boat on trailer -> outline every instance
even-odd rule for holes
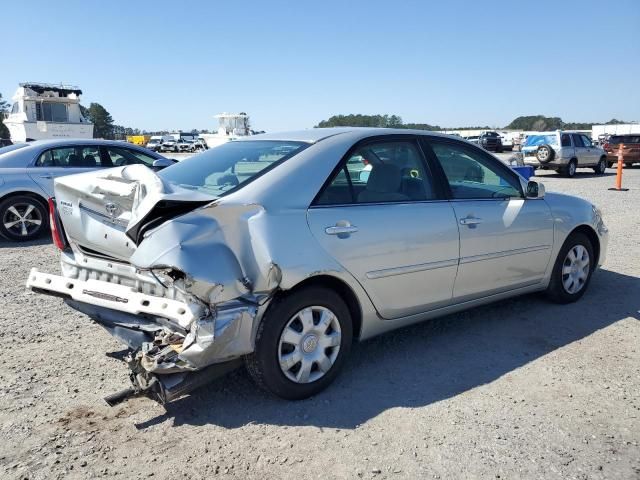
[[[9,130],[12,142],[17,143],[43,139],[64,138],[93,138],[93,124],[83,116],[80,107],[80,96],[82,92],[78,87],[69,85],[30,82],[21,84],[12,98],[13,104],[10,112],[3,121]]]

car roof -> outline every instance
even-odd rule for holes
[[[133,145],[126,142],[122,141],[99,139],[66,138],[60,139],[47,139],[28,142],[28,146],[39,147],[47,147],[61,145],[76,145],[80,144],[87,145],[123,145],[121,144]]]
[[[352,138],[365,138],[370,136],[407,134],[412,135],[428,135],[448,138],[452,135],[443,134],[436,132],[424,130],[397,129],[389,128],[357,127],[333,127],[331,128],[316,128],[304,130],[261,134],[244,137],[236,141],[282,140],[280,141],[297,141],[309,143],[315,143],[324,139],[338,135],[348,135]]]

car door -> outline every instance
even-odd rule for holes
[[[580,134],[580,136],[585,149],[585,156],[587,165],[596,165],[600,158],[600,153],[596,147],[593,144],[590,138],[585,135]]]
[[[63,146],[47,149],[40,153],[32,166],[28,167],[28,173],[33,180],[37,183],[48,196],[54,196],[53,186],[55,178],[65,175],[85,172],[102,166],[99,148],[97,145],[86,145],[82,146],[77,145],[73,146]]]
[[[449,187],[451,201],[460,229],[460,262],[454,288],[454,301],[464,301],[541,282],[550,259],[553,240],[554,223],[550,209],[544,199],[525,199],[519,177],[509,168],[494,157],[479,149],[453,140],[434,139],[429,141],[429,149],[425,148],[437,161]]]
[[[423,312],[451,302],[458,261],[458,228],[451,204],[445,199],[425,161],[417,140],[409,137],[397,140],[374,140],[357,145],[342,161],[337,171],[319,194],[308,211],[308,224],[314,236],[323,248],[357,279],[367,292],[380,315],[388,320]]]
[[[574,145],[575,151],[575,156],[578,162],[578,166],[585,166],[590,164],[591,162],[589,157],[589,153],[583,142],[581,134],[571,134]]]

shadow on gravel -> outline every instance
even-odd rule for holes
[[[0,236],[0,249],[7,248],[13,248],[35,246],[52,244],[51,236],[47,234],[33,240],[24,242],[20,242],[10,241]]]
[[[173,419],[173,426],[213,424],[228,428],[236,428],[250,423],[278,425],[352,429],[390,408],[403,407],[420,407],[445,399],[490,382],[561,347],[584,338],[596,331],[627,317],[638,318],[640,279],[601,269],[594,277],[589,289],[581,301],[568,305],[551,304],[539,295],[530,295],[471,310],[407,328],[355,345],[344,372],[330,388],[316,397],[298,402],[287,402],[261,392],[242,369],[168,405],[165,414],[136,425],[141,429]]]

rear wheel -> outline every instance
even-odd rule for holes
[[[4,199],[0,204],[0,234],[12,241],[27,241],[35,239],[43,233],[46,229],[48,224],[47,219],[47,209],[40,201],[33,197],[25,195],[20,195]]]
[[[570,160],[570,161],[567,166],[562,172],[565,176],[570,178],[574,177],[577,169],[577,161],[574,159]]]
[[[608,168],[612,168],[614,166],[614,162],[607,162],[607,166]]]
[[[352,340],[352,323],[348,308],[340,296],[332,290],[320,287],[307,287],[275,301],[269,308],[257,331],[255,351],[244,358],[247,369],[254,380],[260,387],[282,398],[293,400],[303,399],[316,394],[324,389],[335,379],[343,365],[349,352]]]
[[[573,233],[567,239],[560,250],[553,269],[550,283],[546,292],[553,301],[564,304],[577,301],[585,292],[590,280],[595,264],[595,259],[591,242],[586,235],[579,233]]]
[[[594,167],[594,170],[596,174],[602,175],[605,173],[606,169],[606,160],[603,156],[599,161],[596,167]]]

